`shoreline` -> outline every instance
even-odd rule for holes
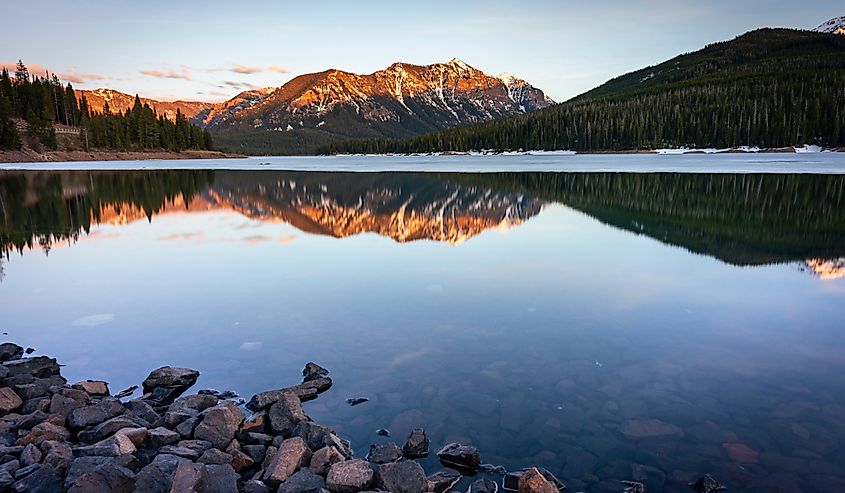
[[[560,493],[567,487],[548,470],[535,466],[509,473],[503,467],[482,463],[481,453],[471,444],[452,443],[433,445],[422,428],[413,429],[402,447],[391,441],[371,445],[365,458],[356,458],[350,442],[306,415],[301,403],[313,400],[333,386],[329,371],[312,362],[304,366],[301,384],[254,394],[247,403],[231,391],[201,390],[194,394],[184,394],[200,378],[197,370],[165,366],[152,371],[141,384],[142,396],[137,385],[112,395],[106,381],[84,380],[71,385],[61,376],[58,361],[47,356],[27,356],[35,350],[4,342],[0,349],[0,491],[122,491],[288,493],[385,491],[399,493],[445,493],[460,484],[458,490],[473,493],[495,493],[499,490],[523,493]],[[619,492],[644,493],[644,478],[619,478]],[[718,482],[707,474],[688,486],[698,492],[715,491]],[[435,454],[443,468],[426,472],[416,460]],[[349,405],[365,404],[366,398],[346,399]],[[391,432],[380,428],[375,434],[389,437]]]
[[[0,150],[0,163],[34,163],[104,161],[153,160],[217,159],[234,159],[247,158],[250,156],[220,151],[194,150],[187,150],[179,152],[169,151],[137,151],[103,150],[84,151],[80,150],[63,150],[38,152],[28,148],[18,150],[6,151]]]

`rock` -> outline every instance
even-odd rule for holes
[[[518,491],[523,477],[527,473],[533,469],[537,471],[543,478],[555,488],[555,491],[563,491],[567,488],[561,481],[545,468],[535,467],[521,471],[511,472],[506,472],[502,481],[504,490],[509,491]]]
[[[231,442],[239,428],[244,418],[244,413],[235,404],[230,401],[225,401],[215,406],[204,410],[201,414],[202,420],[194,430],[194,438],[209,441],[214,447],[223,449]]]
[[[480,456],[477,449],[472,446],[462,445],[455,443],[450,443],[439,450],[437,454],[440,461],[443,465],[453,468],[459,471],[474,472],[478,470],[480,463]]]
[[[389,442],[383,444],[371,445],[370,451],[366,457],[366,460],[378,464],[384,464],[397,461],[402,457],[402,451],[394,442]]]
[[[487,478],[482,478],[477,480],[472,483],[466,493],[497,493],[498,487],[495,482]]]
[[[73,459],[73,454],[71,445],[67,442],[51,441],[46,441],[41,445],[44,452],[43,463],[51,467],[61,474],[65,473],[70,463]]]
[[[293,437],[283,442],[268,466],[262,478],[268,485],[275,487],[290,477],[295,472],[303,466],[309,463],[311,456],[311,451],[303,440],[299,437]]]
[[[16,344],[7,342],[0,344],[0,362],[5,362],[10,360],[19,359],[23,356],[24,352],[24,348]]]
[[[151,424],[155,423],[160,417],[158,413],[157,414],[151,405],[141,400],[134,400],[123,404],[130,414]]]
[[[319,475],[327,475],[330,468],[334,463],[342,462],[345,458],[334,446],[324,446],[315,452],[312,457],[309,466],[309,468]]]
[[[121,429],[132,428],[143,428],[149,424],[131,416],[118,416],[107,420],[92,428],[78,433],[78,438],[81,442],[89,444],[100,441],[114,434]]]
[[[625,426],[621,430],[625,437],[631,439],[640,439],[662,437],[684,437],[683,430],[676,426],[656,419],[649,419],[647,420],[632,420],[627,422]]]
[[[756,464],[759,460],[759,453],[742,443],[723,443],[722,445],[725,449],[732,460],[739,463],[748,464]]]
[[[301,406],[301,402],[297,396],[291,392],[285,392],[280,395],[279,400],[272,404],[267,415],[269,419],[271,431],[275,434],[290,437],[296,425],[300,422],[306,420],[306,416]]]
[[[326,487],[333,493],[355,493],[366,490],[370,487],[373,481],[374,473],[366,461],[358,459],[354,459],[333,464],[329,470],[326,481]]]
[[[114,397],[120,399],[127,397],[131,395],[139,388],[137,385],[133,385],[117,393]]]
[[[21,407],[17,412],[24,414],[28,414],[38,410],[45,412],[49,411],[51,400],[46,397],[41,397],[24,401],[23,405]]]
[[[17,440],[16,444],[25,446],[31,443],[38,445],[47,440],[56,441],[67,441],[71,436],[70,431],[63,427],[47,421],[45,421],[33,427],[29,434]]]
[[[325,377],[321,377],[295,386],[277,390],[267,391],[254,395],[246,405],[247,409],[256,412],[267,409],[281,398],[282,394],[289,392],[293,393],[303,402],[315,399],[319,393],[321,393],[331,387],[332,383],[331,379]]]
[[[168,445],[160,448],[160,453],[174,455],[192,460],[196,460],[207,450],[211,448],[211,443],[203,440],[183,440],[174,445]]]
[[[144,445],[146,448],[157,449],[167,445],[171,445],[177,443],[180,439],[180,435],[177,433],[162,427],[157,427],[148,431],[147,439]]]
[[[726,487],[722,485],[716,480],[711,476],[707,474],[693,483],[689,483],[690,488],[691,488],[698,493],[710,493],[716,491],[722,491],[726,490]]]
[[[423,468],[417,463],[413,461],[406,461],[402,462],[383,464],[378,467],[378,475],[377,486],[388,492],[395,493],[424,493],[427,489],[428,483]]]
[[[518,484],[518,493],[558,493],[558,488],[544,477],[536,467],[532,467],[526,471],[520,476]]]
[[[84,446],[78,446],[73,448],[74,455],[77,457],[90,456],[97,456],[114,457],[125,454],[133,454],[137,449],[135,445],[127,435],[119,433],[92,445]]]
[[[235,471],[239,473],[253,466],[257,461],[250,456],[240,450],[233,450],[228,453],[232,456],[231,464]]]
[[[19,408],[23,403],[23,401],[17,393],[8,387],[0,388],[0,413],[8,413]]]
[[[50,414],[60,414],[68,417],[72,411],[85,405],[85,404],[78,401],[72,398],[64,396],[60,394],[54,394],[51,399],[49,409]]]
[[[188,461],[179,457],[163,454],[165,455],[159,455],[149,464],[141,469],[136,476],[136,483],[135,487],[137,492],[154,493],[171,493],[173,484],[173,476],[179,464]]]
[[[87,394],[94,396],[109,396],[110,392],[109,391],[107,382],[98,380],[85,380],[72,385],[73,388],[85,391]]]
[[[199,457],[198,462],[206,464],[219,464],[217,465],[226,464],[231,464],[233,459],[232,455],[215,448],[211,448],[203,452],[203,454]]]
[[[35,470],[12,485],[15,492],[46,493],[61,493],[63,489],[62,479],[58,472],[46,465],[34,464]]]
[[[246,493],[270,493],[270,488],[266,484],[259,480],[253,480],[248,481],[244,483],[243,492]]]
[[[239,432],[242,433],[254,432],[263,433],[266,431],[266,427],[268,420],[266,412],[262,411],[252,415],[243,422],[240,428]]]
[[[73,410],[70,414],[67,419],[68,426],[75,431],[83,428],[97,425],[109,419],[123,414],[126,410],[119,401],[112,399],[107,399],[92,405],[81,407]]]
[[[30,375],[36,378],[46,378],[54,375],[58,375],[60,371],[59,365],[55,359],[44,356],[23,358],[6,361],[3,364],[8,370],[7,378],[23,375]]]
[[[330,372],[326,369],[315,363],[310,362],[307,363],[302,372],[303,378],[303,382],[305,382],[321,378],[322,377],[327,377]]]
[[[249,432],[251,433],[247,433],[247,439],[252,442],[260,445],[265,446],[270,445],[275,440],[272,436],[261,433]],[[281,436],[282,440],[285,438]]]
[[[238,491],[237,484],[239,476],[230,464],[213,464],[211,465],[206,465],[207,489],[205,493],[229,493]]]
[[[350,406],[355,406],[369,401],[369,399],[367,398],[362,397],[358,397],[356,398],[347,398],[346,401]]]
[[[380,436],[389,437],[390,437],[390,431],[384,428],[379,428],[381,429],[376,430],[376,434]]]
[[[259,463],[263,462],[265,455],[266,451],[266,447],[262,445],[243,445],[242,448],[243,452],[247,454],[255,463]]]
[[[293,431],[293,435],[302,438],[311,450],[317,450],[324,445],[326,437],[335,433],[332,429],[324,425],[310,421],[302,421],[297,424]]]
[[[316,474],[311,470],[307,468],[303,468],[298,471],[280,485],[277,493],[320,493],[325,487],[325,481],[323,477]]]
[[[16,470],[14,474],[15,479],[20,479],[27,476],[42,466],[39,464],[31,464],[30,466],[22,467]]]
[[[623,480],[622,483],[624,487],[623,493],[645,493],[645,485],[639,482]]]
[[[20,456],[20,460],[21,466],[26,467],[31,465],[40,463],[42,458],[42,453],[35,445],[30,443],[22,451]]]
[[[208,485],[207,470],[205,464],[195,464],[188,462],[179,462],[173,475],[171,492],[203,492],[208,491]]]
[[[13,476],[20,467],[20,463],[17,459],[13,459],[0,465],[0,469],[4,470]]]
[[[199,376],[199,372],[195,370],[184,368],[174,368],[169,366],[165,366],[151,372],[149,375],[142,383],[143,390],[148,399],[162,405],[169,405],[178,397],[188,389],[195,384]]]
[[[412,430],[402,450],[406,458],[412,459],[425,457],[429,455],[430,441],[427,437],[424,429],[419,428]]]
[[[0,468],[0,491],[7,491],[11,487],[14,482],[14,478],[7,470]]]
[[[113,460],[105,462],[94,470],[78,477],[72,484],[68,491],[71,493],[132,493],[135,489],[135,475],[132,471]]]
[[[445,493],[461,480],[462,476],[458,472],[450,470],[443,470],[430,475],[427,478],[428,485],[427,490],[434,493]]]
[[[217,405],[219,400],[216,396],[207,394],[198,394],[179,397],[168,408],[167,413],[182,413],[194,416],[211,407]]]
[[[182,438],[187,439],[191,439],[196,428],[199,423],[201,418],[195,416],[184,420],[176,426],[176,431],[180,436]]]

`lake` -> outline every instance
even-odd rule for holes
[[[302,366],[312,360],[331,370],[335,387],[304,408],[314,419],[336,428],[363,457],[370,444],[385,441],[374,430],[387,427],[400,445],[412,428],[425,426],[435,448],[453,440],[477,445],[483,461],[515,470],[532,465],[547,467],[574,491],[621,492],[620,480],[643,480],[648,492],[692,491],[685,484],[708,472],[735,492],[845,492],[845,176],[838,156],[737,156],[719,160],[719,173],[707,173],[709,156],[595,158],[576,161],[593,172],[549,172],[543,157],[499,157],[480,166],[416,165],[413,172],[336,172],[268,169],[320,161],[251,159],[222,166],[262,169],[201,169],[197,161],[144,163],[163,169],[141,170],[127,163],[108,163],[109,170],[74,170],[74,163],[0,171],[0,328],[10,340],[58,358],[68,380],[105,379],[114,391],[137,384],[162,364],[195,368],[202,373],[197,387],[237,391],[241,396],[298,383]],[[398,167],[381,157],[363,169]],[[429,473],[440,469],[434,457],[421,462]],[[345,399],[366,396],[370,401],[351,408]]]

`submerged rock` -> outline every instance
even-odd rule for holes
[[[428,486],[426,490],[435,493],[444,493],[448,491],[461,480],[462,476],[460,473],[452,470],[443,470],[432,474],[427,477]]]
[[[645,487],[643,483],[632,481],[623,480],[622,483],[624,487],[623,493],[645,493]]]
[[[495,493],[498,491],[498,487],[495,482],[494,482],[488,478],[482,478],[473,482],[468,489],[466,493]]]
[[[367,398],[362,397],[358,397],[356,398],[347,398],[346,401],[350,406],[355,406],[369,401],[369,399]]]
[[[536,467],[532,467],[521,474],[518,483],[518,493],[558,493],[558,487],[546,479]]]

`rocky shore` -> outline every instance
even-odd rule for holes
[[[30,148],[25,148],[20,150],[6,151],[0,150],[0,163],[64,162],[95,161],[148,160],[216,159],[247,158],[244,155],[219,151],[193,150],[186,150],[179,152],[160,150],[142,151],[96,150],[87,151],[78,150],[37,151]]]
[[[556,493],[566,490],[565,485],[545,469],[531,467],[514,473],[482,462],[480,452],[470,444],[446,443],[435,452],[444,469],[427,474],[415,459],[426,457],[434,451],[424,429],[413,429],[402,447],[391,442],[371,446],[364,458],[355,457],[350,443],[330,428],[312,420],[303,412],[302,403],[313,399],[333,386],[327,370],[312,362],[303,369],[300,385],[262,392],[245,402],[232,393],[202,390],[192,396],[183,394],[197,382],[199,371],[166,366],[152,371],[142,383],[142,396],[130,399],[138,387],[131,387],[112,396],[107,382],[88,380],[70,384],[61,376],[58,361],[46,356],[24,356],[32,352],[12,343],[0,344],[0,492],[140,492],[355,493],[363,491],[383,491],[397,493],[448,493],[466,477],[467,493],[495,493],[500,490],[524,493]],[[706,476],[689,486],[702,493],[724,489],[713,478]],[[627,481],[620,484],[620,492],[644,493],[643,484]]]

